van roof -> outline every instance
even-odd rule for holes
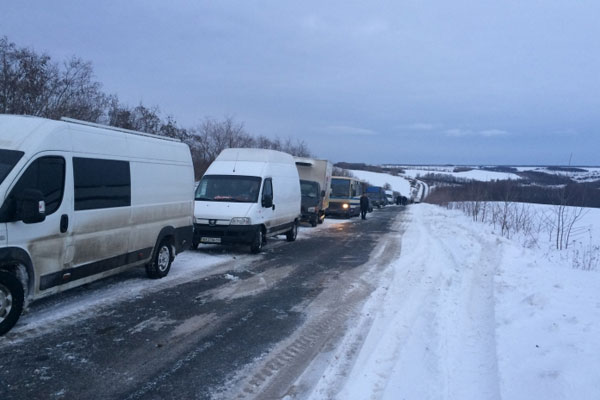
[[[264,162],[273,163],[294,164],[294,159],[290,154],[274,150],[250,148],[230,148],[222,151],[216,159],[219,161],[243,161]]]
[[[29,154],[35,154],[40,151],[72,151],[93,154],[140,158],[191,163],[188,146],[179,141],[153,135],[95,124],[75,120],[59,121],[36,117],[16,115],[0,115],[0,148],[23,151]],[[163,139],[159,143],[156,139]]]

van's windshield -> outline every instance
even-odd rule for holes
[[[12,150],[0,149],[0,185],[12,169],[24,154],[23,152]]]
[[[217,175],[205,175],[201,180],[197,188],[194,200],[203,201],[241,202],[248,203],[253,203],[257,202],[260,189],[261,181],[261,177],[245,176]]]

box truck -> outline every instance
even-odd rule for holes
[[[232,148],[223,150],[207,170],[198,185],[195,194],[194,225],[194,248],[201,244],[248,244],[253,253],[260,252],[268,236],[285,234],[289,242],[296,239],[301,210],[300,182],[294,159],[291,155],[278,151],[262,149]]]
[[[189,147],[174,139],[68,119],[57,121],[33,117],[0,115],[0,333],[5,333],[15,324],[24,306],[28,302],[114,274],[133,266],[145,266],[149,278],[160,278],[167,275],[175,255],[191,245],[193,230],[193,168]]]
[[[301,220],[309,222],[314,228],[318,223],[322,223],[325,217],[325,213],[329,206],[329,201],[331,190],[332,163],[326,160],[322,160],[300,157],[294,157],[300,180],[301,194]]]

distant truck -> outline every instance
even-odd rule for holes
[[[251,253],[259,253],[265,243],[268,236],[285,235],[290,242],[296,240],[301,209],[301,198],[298,172],[293,157],[286,153],[273,150],[245,148],[230,148],[222,151],[209,167],[199,183],[195,193],[194,226],[194,248],[201,244],[249,244]]]
[[[301,219],[308,222],[314,227],[319,223],[323,222],[327,210],[329,206],[330,195],[331,191],[332,163],[326,160],[321,160],[299,157],[294,157],[300,180],[301,194],[302,198],[301,203]]]
[[[68,119],[57,121],[33,117],[0,115],[0,334],[7,332],[17,321],[24,307],[28,302],[118,273],[129,267],[145,266],[149,278],[161,278],[167,275],[175,255],[191,246],[193,230],[192,220],[193,206],[192,186],[194,181],[192,160],[188,146],[174,139]]]
[[[372,205],[375,207],[380,208],[387,204],[387,200],[385,192],[383,188],[379,186],[371,186],[366,189],[366,193],[370,200]]]

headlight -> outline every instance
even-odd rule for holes
[[[250,218],[244,217],[235,217],[231,219],[230,224],[231,225],[250,225]]]
[[[344,209],[348,209],[349,208],[349,204],[345,203],[342,205],[343,210]]]
[[[315,207],[308,207],[307,211],[310,212],[314,212],[316,211]]]

